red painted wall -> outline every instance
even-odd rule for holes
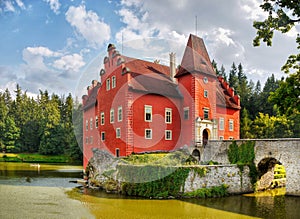
[[[134,93],[133,96],[134,100],[133,105],[133,120],[134,150],[135,153],[150,151],[169,151],[182,146],[180,140],[180,136],[182,129],[181,123],[180,112],[181,108],[180,99],[173,98],[150,94],[142,95],[144,94]],[[152,106],[152,122],[145,121],[145,105]],[[165,108],[171,109],[172,113],[172,118],[170,124],[165,122]],[[145,139],[145,129],[152,129],[152,139]],[[171,130],[172,134],[172,140],[165,140],[165,130]]]
[[[100,138],[98,130],[99,125],[97,129],[95,124],[96,118],[97,114],[98,115],[96,107],[92,107],[84,111],[83,118],[83,156],[84,154],[83,164],[84,168],[85,168],[88,162],[88,161],[92,156],[92,148],[98,147],[98,146],[100,142]],[[88,121],[88,127],[86,127],[86,121]],[[92,129],[91,126],[91,118],[92,120]]]

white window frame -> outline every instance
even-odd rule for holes
[[[97,115],[95,118],[95,128],[99,129],[98,128],[99,124],[99,119]]]
[[[88,119],[87,121],[86,119],[86,131],[88,131],[89,123]]]
[[[101,141],[105,141],[105,132],[103,132],[105,131],[101,132]]]
[[[116,87],[116,76],[112,76],[112,80],[111,78],[112,82],[111,81],[112,84],[111,85],[112,89]]]
[[[105,124],[105,116],[104,112],[101,112],[100,116],[100,120],[101,120],[100,124],[103,125]]]
[[[121,122],[123,118],[123,113],[122,106],[119,106],[118,109],[118,122]]]
[[[190,111],[189,107],[184,107],[184,113],[183,117],[184,115],[184,120],[189,120],[190,115]],[[187,118],[186,116],[187,114]]]
[[[166,108],[165,111],[165,123],[170,124],[172,123],[172,109],[170,108]],[[169,116],[168,114],[169,112]]]
[[[209,118],[209,109],[208,108],[204,108],[203,111],[203,118],[204,120],[208,120]],[[205,118],[206,113],[207,111],[207,118]]]
[[[93,130],[93,118],[90,118],[90,130]]]
[[[172,140],[172,130],[165,130],[165,140]],[[168,134],[169,132],[169,138],[167,138],[168,136],[167,132]]]
[[[144,118],[145,122],[152,122],[152,106],[148,105],[145,105],[144,108]],[[150,119],[147,119],[147,114],[150,114]],[[149,110],[150,110],[150,112],[146,112]]]
[[[235,120],[231,119],[229,121],[229,131],[234,131],[234,121]]]
[[[220,136],[219,139],[220,140],[224,140],[224,136]]]
[[[225,121],[223,117],[222,117],[220,118],[219,119],[219,130],[224,130],[225,125]]]
[[[120,128],[116,128],[116,138],[121,138],[121,129]]]
[[[106,79],[106,90],[109,91],[110,89],[110,78]]]
[[[152,129],[145,129],[145,139],[152,139]],[[148,138],[147,132],[150,132],[150,136]]]
[[[114,123],[114,109],[111,109],[110,112],[110,123]]]

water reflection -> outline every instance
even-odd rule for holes
[[[61,165],[47,164],[39,164],[39,167],[37,164],[23,163],[3,163],[3,161],[0,165],[0,184],[13,185],[38,186],[61,187],[69,188],[70,187],[75,187],[75,185],[68,182],[70,181],[82,178],[82,166]]]
[[[202,199],[198,199],[186,200],[188,202],[204,206],[218,209],[237,213],[242,214],[246,214],[250,216],[264,218],[268,218],[272,219],[277,218],[289,218],[293,219],[295,218],[299,218],[300,210],[300,198],[281,195],[274,196],[274,194],[282,194],[284,189],[282,188],[271,191],[263,192],[254,195],[234,196],[223,198]]]
[[[63,189],[61,195],[57,189],[62,187],[67,188],[73,187],[74,189],[67,191],[68,197],[63,204],[69,203],[72,210],[72,204],[75,200],[79,200],[96,218],[120,218],[124,219],[129,218],[153,218],[157,219],[176,218],[231,218],[299,218],[300,212],[300,197],[287,197],[279,195],[285,191],[276,190],[272,190],[270,194],[264,193],[258,193],[254,195],[238,196],[234,196],[223,198],[197,199],[171,200],[151,200],[126,197],[116,194],[107,194],[104,192],[85,189],[74,188],[76,184],[69,183],[70,180],[78,179],[82,177],[82,166],[77,166],[55,165],[41,164],[39,172],[36,166],[31,166],[27,163],[0,163],[0,190],[5,190],[7,195],[14,194],[11,198],[12,203],[16,194],[24,194],[21,196],[25,201],[28,197],[32,197],[32,205],[18,201],[18,208],[28,212],[32,211],[39,206],[34,206],[36,198],[43,196],[40,200],[43,208],[43,214],[48,211],[49,213],[53,211],[53,204],[64,197]],[[57,214],[67,213],[62,210]],[[8,185],[18,185],[16,186],[6,186]],[[273,196],[276,194],[280,196]]]

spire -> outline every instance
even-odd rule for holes
[[[216,73],[215,73],[205,46],[203,39],[191,34],[188,41],[182,60],[180,68],[178,72],[175,77],[177,77],[190,73],[202,73],[214,76],[216,76]]]

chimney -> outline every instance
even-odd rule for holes
[[[173,82],[177,82],[176,81],[174,77],[176,73],[176,54],[172,52],[168,55],[170,55],[170,76]]]

